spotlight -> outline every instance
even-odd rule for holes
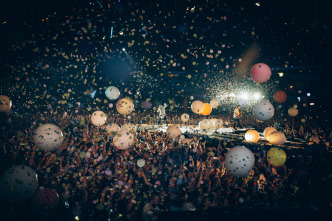
[[[240,98],[247,100],[249,97],[248,93],[244,92],[245,93],[240,94]]]
[[[122,51],[125,51],[125,48],[122,48]]]
[[[259,94],[258,92],[254,94],[253,97],[255,100],[261,99],[259,98],[261,97],[260,92]]]
[[[312,95],[309,93],[307,93],[308,98],[310,96]]]
[[[75,216],[75,220],[79,220],[79,217],[77,216]]]
[[[279,77],[283,77],[284,76],[283,72],[279,72],[278,75],[279,73]]]

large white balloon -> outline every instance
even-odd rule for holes
[[[122,125],[121,130],[124,131],[131,133],[135,133],[136,132],[136,128],[135,124],[131,123],[126,123]]]
[[[51,151],[55,150],[59,148],[63,141],[63,134],[60,128],[53,124],[43,124],[36,129],[33,135],[33,140],[37,147],[43,150],[47,151]]]
[[[122,131],[121,129],[121,131],[117,133],[114,139],[114,144],[118,149],[125,150],[131,147],[134,141],[134,135],[131,134],[125,131]]]
[[[201,130],[207,130],[212,129],[213,125],[212,121],[208,119],[205,119],[199,122],[199,126]]]
[[[120,92],[118,88],[113,86],[109,86],[105,91],[105,94],[107,98],[111,100],[115,100],[120,96]]]
[[[253,111],[254,115],[257,119],[262,121],[266,121],[272,118],[274,114],[274,108],[272,104],[267,100],[264,100],[264,101],[257,103],[254,107]]]
[[[167,134],[169,138],[174,139],[172,138],[176,138],[181,135],[182,132],[181,131],[178,125],[172,125],[168,127],[166,131],[166,135]]]
[[[101,126],[105,124],[107,119],[107,117],[105,113],[101,111],[96,111],[92,114],[91,119],[92,124],[94,124],[96,126]]]
[[[185,113],[181,115],[181,121],[186,122],[189,120],[189,115]]]
[[[238,146],[231,148],[227,154],[226,155],[225,162],[225,166],[227,173],[233,176],[244,177],[248,176],[250,173],[255,162],[255,159],[253,153],[247,148],[243,146]]]
[[[33,196],[36,191],[38,187],[38,178],[36,172],[31,168],[27,166],[23,165],[17,165],[10,168],[3,173],[0,177],[0,200],[7,203],[12,204],[21,203],[29,199]]]

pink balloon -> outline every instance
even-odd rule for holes
[[[263,63],[257,63],[251,68],[250,73],[250,74],[252,78],[255,82],[261,83],[265,82],[270,79],[271,75],[271,70],[269,66]]]

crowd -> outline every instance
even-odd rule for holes
[[[5,165],[20,164],[28,165],[38,173],[39,186],[53,189],[59,194],[61,201],[60,208],[65,208],[65,204],[80,217],[90,220],[102,219],[112,216],[117,218],[130,219],[157,220],[160,215],[169,211],[196,211],[207,210],[212,207],[225,206],[250,206],[273,207],[308,206],[313,205],[311,183],[311,155],[302,153],[297,150],[285,150],[288,156],[286,164],[279,168],[272,167],[267,161],[266,154],[270,147],[263,144],[253,146],[247,145],[254,153],[256,162],[252,171],[248,177],[242,178],[233,177],[225,172],[224,162],[225,156],[229,149],[240,142],[223,140],[207,146],[207,139],[188,134],[186,136],[193,139],[190,144],[182,144],[179,139],[169,139],[166,134],[158,131],[150,132],[140,129],[139,124],[150,122],[141,120],[149,117],[142,114],[136,114],[133,118],[109,116],[108,122],[122,124],[126,122],[133,122],[139,127],[135,134],[135,144],[128,150],[119,150],[112,143],[113,136],[107,133],[104,126],[98,127],[91,124],[89,114],[85,113],[60,114],[53,111],[33,114],[30,119],[14,119],[8,130],[3,130],[2,135],[7,138],[12,148],[7,154]],[[64,133],[64,141],[59,149],[53,152],[46,152],[38,149],[32,139],[33,132],[39,124],[51,123],[59,126]],[[329,142],[331,134],[327,130],[321,133],[322,141]],[[145,165],[141,168],[137,166],[137,159],[145,159]],[[170,114],[170,123],[178,123],[177,119]],[[201,118],[194,119],[197,123]]]

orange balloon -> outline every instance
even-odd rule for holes
[[[285,92],[280,90],[274,93],[274,100],[278,103],[283,103],[287,100],[287,96]]]
[[[207,103],[204,103],[204,109],[202,113],[201,114],[206,116],[207,115],[211,114],[212,110],[211,106]]]

